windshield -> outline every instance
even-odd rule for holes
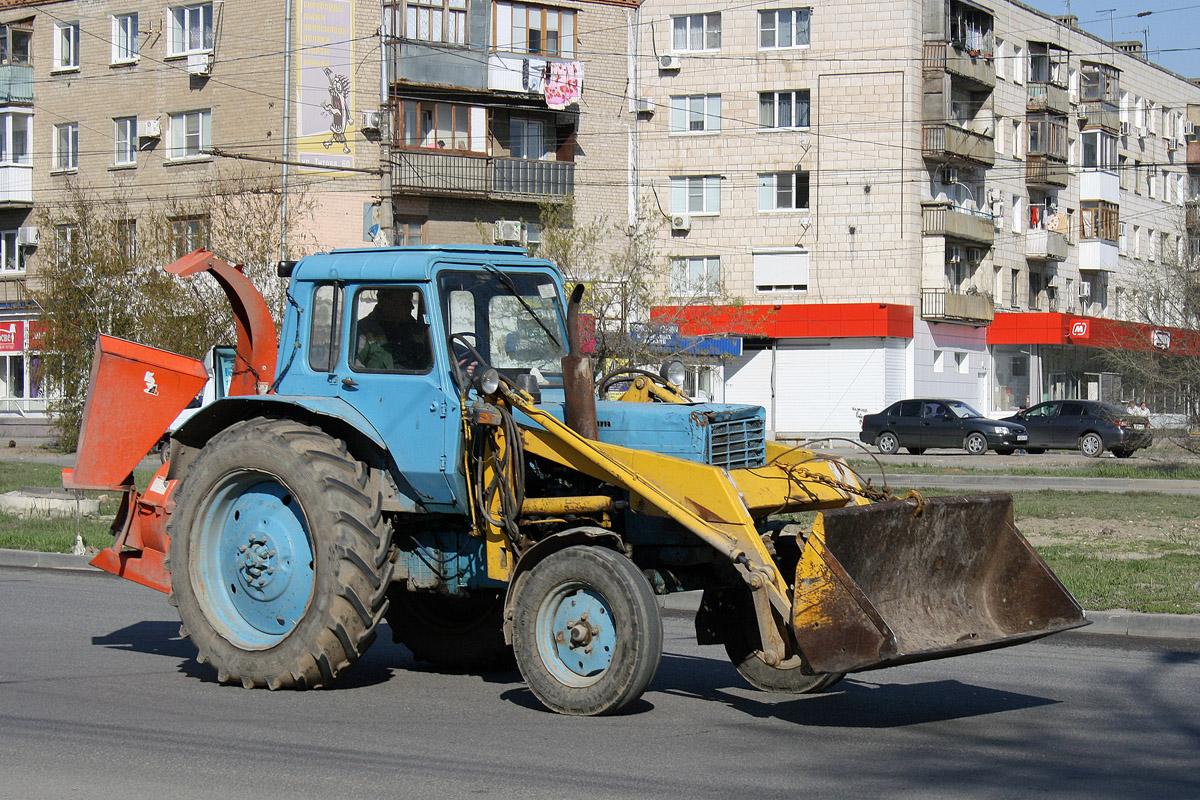
[[[456,357],[462,362],[470,346],[491,366],[510,377],[523,373],[533,374],[541,386],[561,385],[561,359],[566,353],[566,335],[558,290],[550,274],[489,272],[444,272],[439,278],[440,303]]]
[[[947,405],[956,416],[961,419],[974,418],[980,418],[984,416],[967,404],[960,401],[947,401]]]

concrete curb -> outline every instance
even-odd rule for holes
[[[1153,614],[1128,611],[1086,611],[1086,616],[1093,624],[1073,632],[1082,635],[1107,635],[1167,639],[1200,640],[1200,615]],[[90,556],[5,549],[0,549],[0,567],[37,568],[101,573],[89,564]],[[666,612],[693,614],[698,609],[701,595],[700,591],[692,591],[658,597],[660,607]]]

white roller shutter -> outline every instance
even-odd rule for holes
[[[860,421],[855,409],[865,409],[868,414],[884,408],[889,368],[883,340],[872,339],[833,339],[826,342],[781,342],[778,349],[776,371],[776,431],[780,434],[844,433],[857,432],[860,428]]]
[[[766,429],[773,430],[771,391],[772,355],[771,350],[746,350],[742,356],[735,357],[725,362],[724,373],[724,399],[726,403],[757,405],[763,406],[766,410]]]

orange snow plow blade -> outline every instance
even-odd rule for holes
[[[897,501],[827,510],[806,543],[797,568],[793,618],[795,637],[813,673],[849,672],[958,655],[1013,645],[1088,624],[1084,611],[1014,526],[1011,495],[929,498],[919,502]]]

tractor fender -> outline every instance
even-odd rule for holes
[[[508,588],[505,600],[504,613],[504,633],[506,642],[512,644],[513,599],[517,588],[532,567],[550,555],[571,546],[584,545],[605,547],[627,556],[625,544],[620,536],[612,531],[597,527],[581,527],[560,532],[537,542],[523,553],[512,569],[508,577]]]
[[[255,395],[231,397],[219,400],[203,408],[172,434],[169,480],[177,480],[185,475],[192,460],[212,437],[234,424],[258,416],[286,417],[318,427],[332,436],[343,440],[354,457],[370,466],[373,474],[389,473],[397,484],[393,488],[385,478],[383,489],[385,510],[419,512],[424,510],[416,500],[417,494],[399,472],[382,436],[364,416],[344,400],[334,397],[308,396]]]

